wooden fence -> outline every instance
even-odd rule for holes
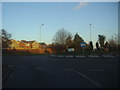
[[[50,48],[46,48],[48,49],[7,49],[7,52],[4,53],[8,53],[19,54],[23,53],[24,54],[30,53],[33,54],[52,54],[53,52],[54,51]]]

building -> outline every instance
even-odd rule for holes
[[[20,47],[19,45],[19,41],[15,40],[14,41],[13,39],[9,41],[12,43],[8,46],[12,49],[16,49]]]
[[[34,41],[32,44],[32,49],[36,49],[40,48],[40,44],[38,42]]]
[[[19,46],[23,48],[32,48],[32,43],[36,41],[30,41],[22,40],[19,42]]]

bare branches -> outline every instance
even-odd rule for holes
[[[54,42],[60,44],[65,44],[65,42],[68,36],[72,37],[71,33],[66,31],[63,27],[62,29],[58,30],[55,35],[53,39]]]

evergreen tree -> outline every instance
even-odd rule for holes
[[[2,48],[8,48],[9,47],[11,43],[10,38],[11,40],[11,34],[9,34],[6,30],[2,29],[2,35],[1,33],[2,41]]]
[[[91,40],[89,46],[90,44],[90,51],[94,50],[93,49],[93,44]]]
[[[100,43],[96,42],[96,49],[99,50],[99,44]]]
[[[78,33],[77,32],[74,36],[74,46],[76,51],[81,51],[79,50],[83,48],[80,47],[80,43],[84,42],[84,40],[80,37]]]
[[[103,47],[104,49],[104,44],[106,37],[103,35],[98,35],[98,38],[100,45],[101,50]]]

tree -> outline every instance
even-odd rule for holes
[[[74,46],[76,51],[80,51],[81,47],[80,48],[80,43],[84,42],[84,40],[80,37],[78,33],[77,32],[74,36]]]
[[[116,34],[115,33],[113,37],[113,34],[110,39],[108,40],[109,46],[109,48],[111,51],[119,49],[118,48],[118,43],[119,45],[118,40],[118,38]]]
[[[66,52],[64,51],[67,49],[66,44],[67,43],[70,41],[68,39],[72,38],[72,37],[71,33],[67,31],[63,28],[59,30],[58,30],[53,38],[54,44],[52,46],[55,52],[60,53]]]
[[[100,43],[96,42],[96,49],[99,50],[99,44]]]
[[[73,47],[73,43],[72,36],[69,35],[66,39],[65,41],[66,45],[67,48],[72,47]]]
[[[62,29],[58,30],[55,35],[53,39],[54,42],[60,44],[65,44],[66,38],[69,36],[71,36],[71,33],[66,31],[63,27]]]
[[[51,47],[54,53],[58,53],[59,54],[64,52],[65,49],[66,51],[66,49],[65,45],[54,43],[52,43],[50,47]]]
[[[93,49],[93,44],[91,40],[89,44],[90,46],[89,50],[90,49],[91,52]]]
[[[11,34],[9,34],[6,30],[2,29],[1,35],[2,39],[2,48],[8,48],[9,47],[11,43],[10,38],[11,40]]]
[[[114,36],[113,34],[109,40],[108,39],[109,43],[111,42],[117,45],[118,43],[118,38],[116,34],[114,34]]]
[[[104,46],[105,48],[109,48],[109,43],[107,41]]]
[[[72,37],[70,36],[68,36],[65,41],[66,45],[68,45],[72,43]]]
[[[101,49],[104,48],[104,44],[106,37],[103,35],[98,35],[98,40],[100,44],[100,47]]]
[[[76,33],[74,37],[74,42],[84,42],[84,40],[80,37],[78,33]]]

